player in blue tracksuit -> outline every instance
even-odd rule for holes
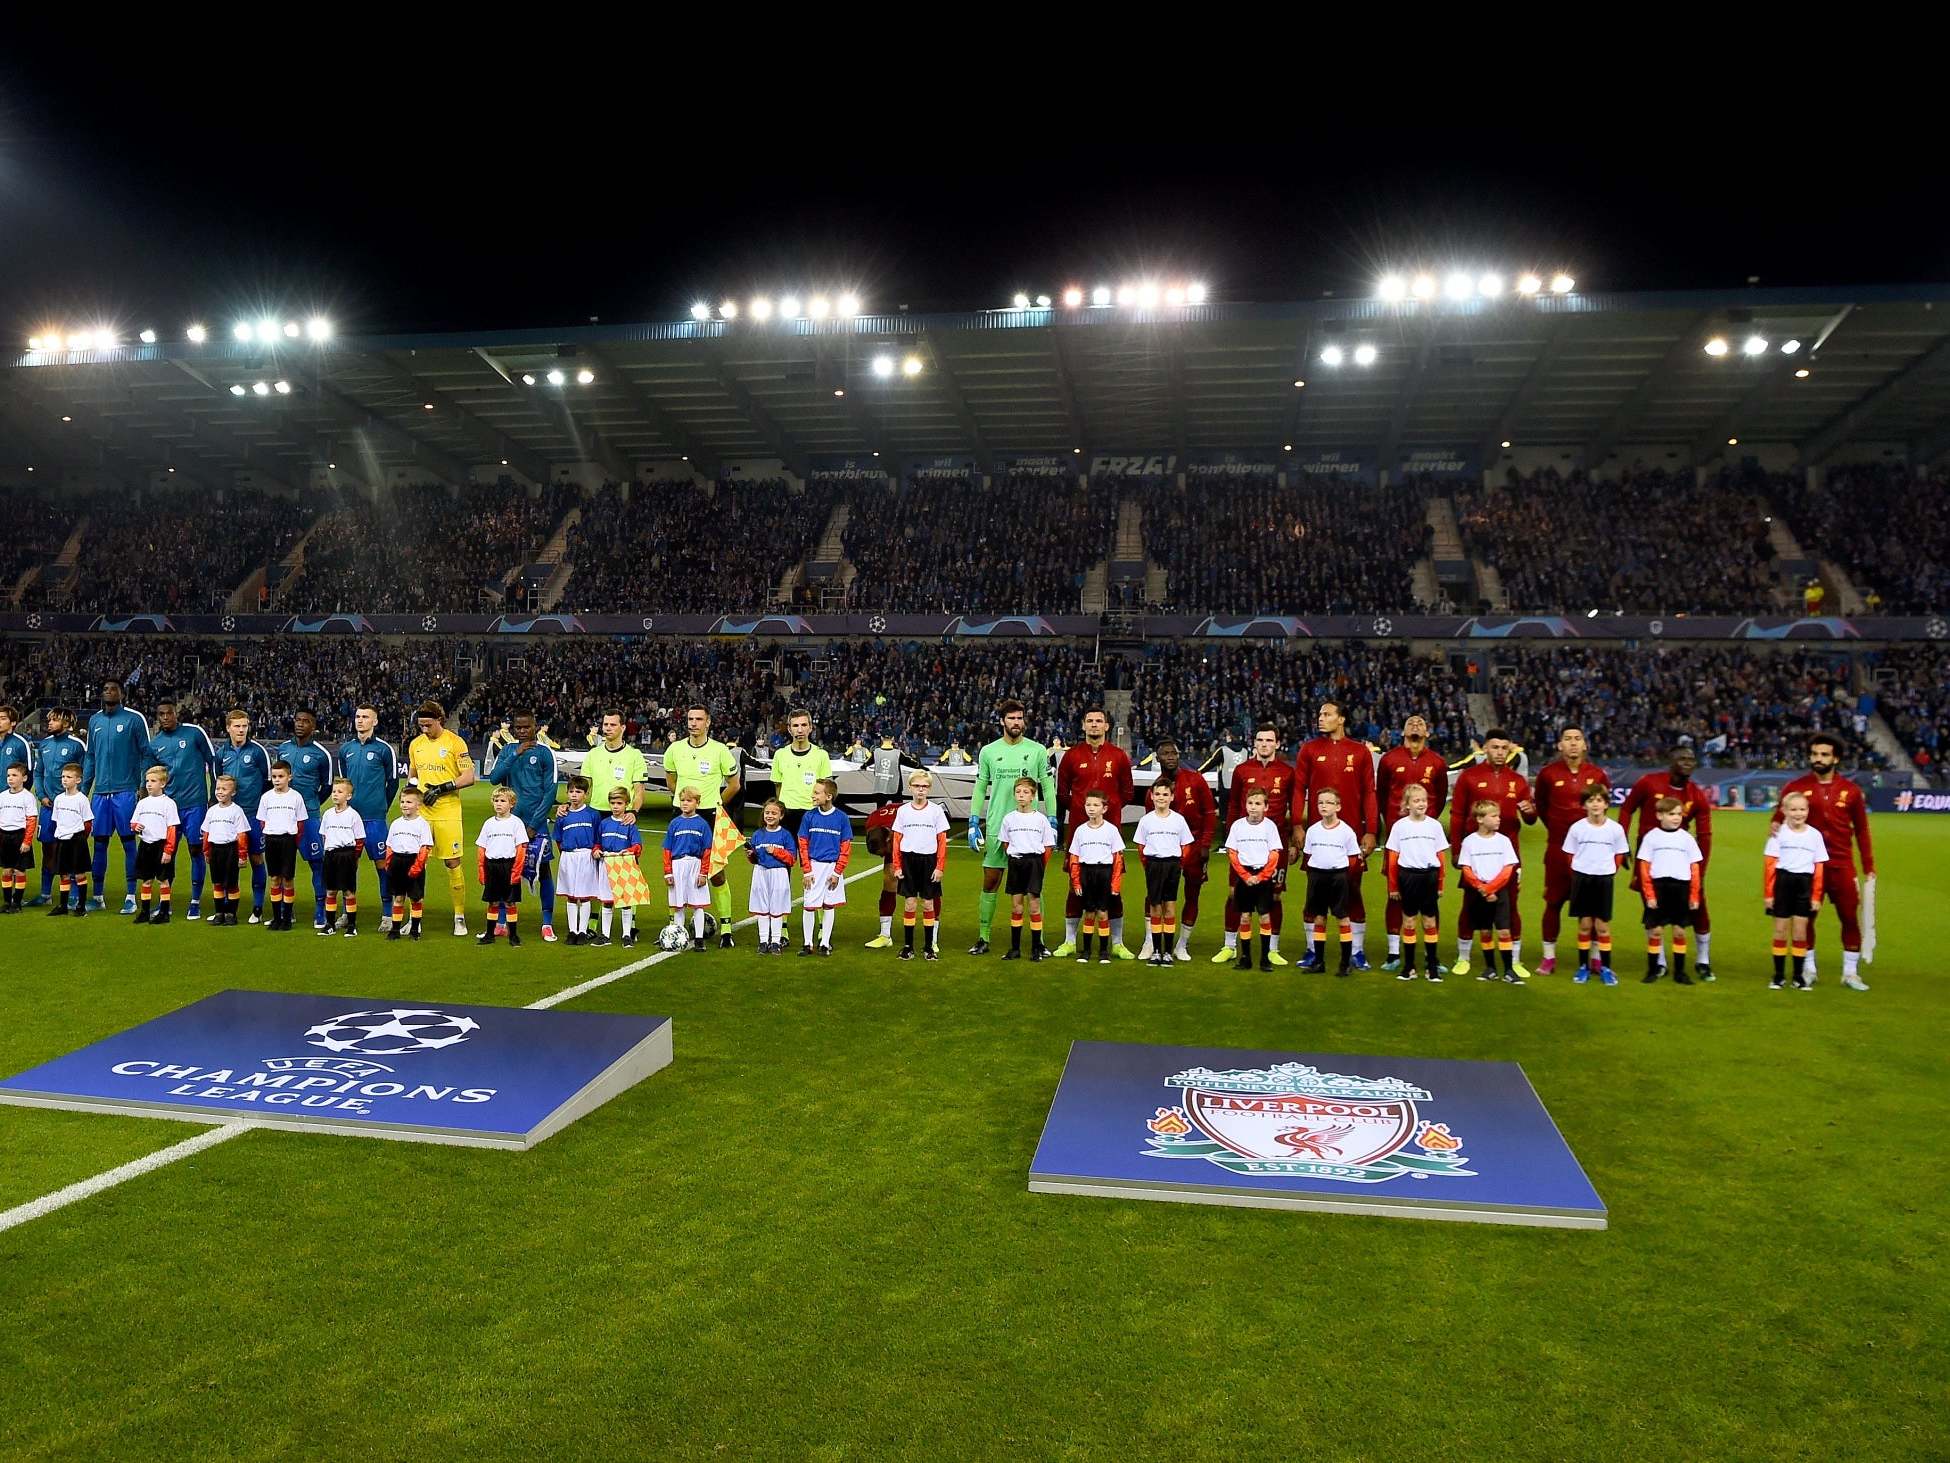
[[[165,794],[175,802],[181,819],[179,846],[186,843],[190,851],[191,897],[186,919],[200,919],[200,898],[207,874],[201,836],[205,812],[210,802],[216,757],[215,746],[205,729],[193,723],[180,723],[175,702],[165,700],[156,707],[156,728],[148,749],[149,765],[161,765],[169,771]]]
[[[52,856],[54,851],[52,800],[62,792],[61,769],[68,765],[83,765],[86,757],[86,741],[72,730],[73,715],[64,708],[50,708],[43,714],[43,723],[49,733],[38,742],[33,789],[40,808],[39,818],[41,850],[41,890],[31,905],[44,905],[50,903],[55,875]]]
[[[261,920],[266,885],[262,828],[255,817],[255,810],[269,783],[270,753],[264,745],[250,737],[250,718],[244,711],[234,708],[225,716],[226,741],[217,745],[216,774],[231,777],[235,783],[234,803],[244,809],[251,826],[250,850],[249,855],[252,867],[253,903],[252,924]]]
[[[102,684],[101,709],[90,717],[87,729],[88,754],[84,762],[82,789],[91,797],[95,846],[93,862],[93,907],[102,908],[111,836],[121,838],[125,859],[125,897],[122,914],[136,913],[136,831],[132,816],[141,793],[151,730],[146,718],[124,704],[122,682],[110,679]]]
[[[501,747],[487,765],[486,776],[490,783],[511,788],[516,797],[514,813],[533,835],[523,872],[539,886],[543,941],[554,942],[553,920],[556,899],[555,866],[547,831],[556,806],[559,777],[554,751],[538,739],[537,722],[533,712],[519,712],[510,717],[515,743]]]
[[[16,709],[11,705],[0,705],[0,786],[4,786],[7,767],[20,764],[27,770],[26,788],[31,791],[34,786],[34,773],[35,759],[32,744],[15,729],[18,718]]]
[[[377,868],[382,933],[391,929],[389,861],[382,854],[386,840],[389,814],[400,784],[400,762],[394,745],[377,736],[378,712],[372,705],[361,705],[354,710],[355,738],[339,742],[337,750],[338,775],[350,779],[354,790],[350,805],[365,822],[365,850]]]
[[[331,752],[315,740],[317,722],[315,712],[306,707],[293,712],[293,737],[276,748],[273,759],[289,762],[292,770],[291,789],[299,793],[305,804],[306,818],[298,851],[310,867],[314,893],[314,928],[323,927],[327,923],[321,809],[330,796],[330,788],[336,774]]]

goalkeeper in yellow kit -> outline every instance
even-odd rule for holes
[[[468,935],[464,912],[466,891],[461,865],[463,834],[460,790],[477,782],[477,771],[464,740],[445,727],[445,710],[438,702],[426,701],[414,713],[421,733],[410,742],[407,752],[409,782],[421,790],[423,814],[433,833],[433,854],[445,863],[453,902],[455,936]]]

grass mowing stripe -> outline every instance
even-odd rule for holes
[[[242,1135],[247,1129],[245,1124],[227,1122],[209,1128],[188,1139],[72,1184],[52,1193],[0,1213],[0,1232],[4,1232],[113,1187]]]

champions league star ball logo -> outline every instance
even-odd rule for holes
[[[887,622],[884,616],[874,615],[869,622],[869,629],[877,635],[886,629]]]
[[[424,631],[431,632],[437,630],[439,623],[438,616],[428,615],[421,620],[421,627]]]
[[[480,1027],[472,1018],[451,1016],[436,1010],[395,1008],[382,1010],[350,1012],[310,1027],[305,1034],[311,1044],[335,1053],[355,1053],[368,1056],[397,1055],[448,1048],[466,1040]]]

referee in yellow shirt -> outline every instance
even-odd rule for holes
[[[445,862],[452,897],[455,936],[467,936],[465,882],[460,868],[464,826],[459,791],[477,782],[476,768],[464,740],[445,727],[446,712],[439,703],[428,700],[414,712],[421,733],[410,742],[407,755],[410,782],[421,789],[424,815],[433,833],[433,852]]]
[[[830,758],[824,749],[811,743],[812,718],[805,708],[794,708],[788,714],[789,745],[774,752],[771,766],[778,797],[785,809],[784,823],[796,843],[801,821],[813,805],[813,789],[818,780],[833,776]]]
[[[686,710],[687,737],[668,746],[663,757],[664,774],[674,804],[685,787],[695,789],[699,798],[698,813],[718,827],[724,800],[736,796],[741,787],[739,759],[728,747],[710,736],[711,717],[705,707],[696,703]],[[714,841],[710,882],[714,914],[718,923],[721,949],[732,947],[730,888]],[[730,836],[722,829],[718,830],[717,843]]]

